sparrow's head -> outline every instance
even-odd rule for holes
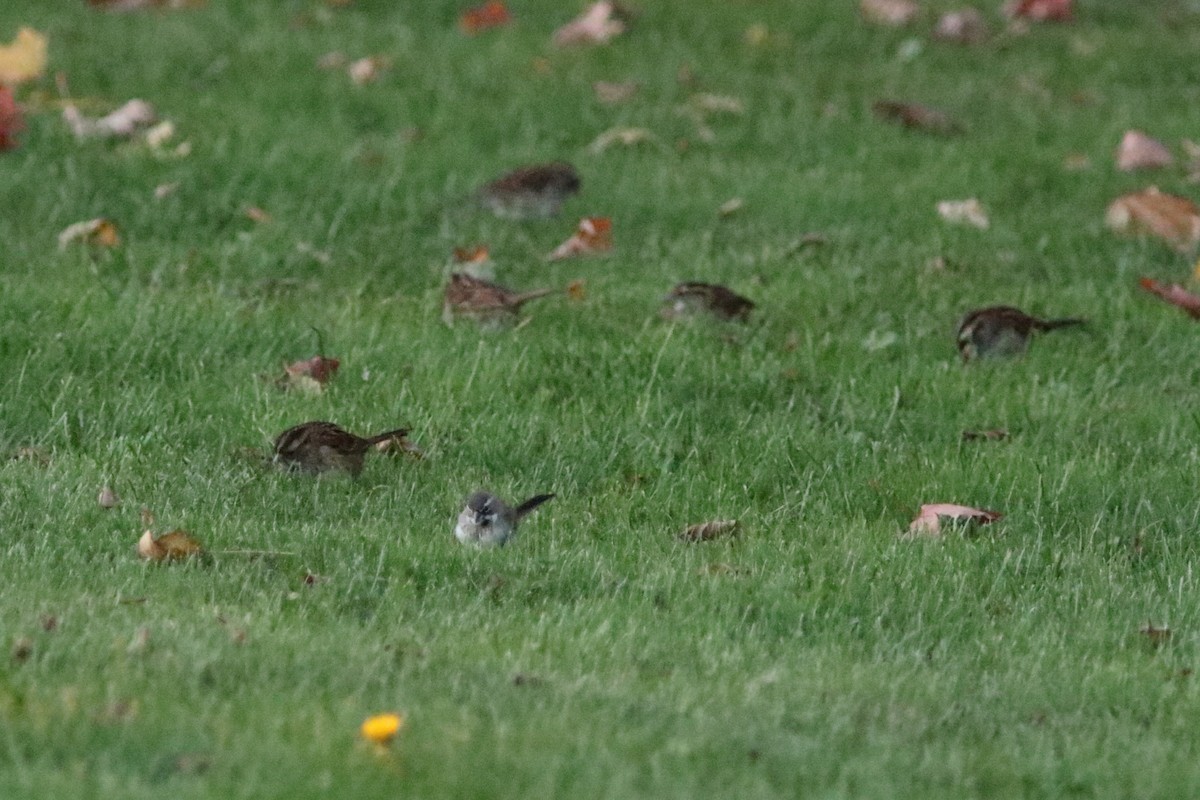
[[[499,503],[496,497],[486,492],[479,491],[468,497],[467,508],[472,515],[477,526],[487,528],[491,526],[498,516],[499,512]]]

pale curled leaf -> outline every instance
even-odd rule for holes
[[[105,218],[94,219],[72,224],[59,233],[58,240],[59,248],[64,249],[73,244],[84,244],[92,246],[109,248],[118,246],[120,242],[120,236],[116,225],[111,221]]]
[[[625,31],[626,27],[623,21],[618,17],[616,4],[608,0],[601,0],[589,6],[579,17],[564,25],[554,32],[552,40],[556,46],[561,47],[576,45],[596,45],[608,43],[611,39]]]
[[[612,250],[612,221],[606,217],[586,217],[581,220],[574,235],[560,245],[547,256],[547,260],[553,261],[578,256],[600,254]]]
[[[607,130],[598,135],[588,146],[588,151],[593,154],[600,154],[614,145],[620,145],[624,147],[631,147],[643,143],[649,143],[662,144],[655,135],[646,128],[615,127]]]
[[[701,542],[708,541],[725,536],[730,536],[734,534],[739,524],[737,520],[714,520],[703,523],[691,525],[678,534],[679,539],[690,542]]]
[[[1106,211],[1106,225],[1117,233],[1129,234],[1148,233],[1164,240],[1182,252],[1188,251],[1200,244],[1200,209],[1189,199],[1160,192],[1157,187],[1152,186],[1140,192],[1123,195],[1112,202]]]
[[[932,33],[933,39],[965,45],[979,44],[987,39],[989,31],[986,19],[981,12],[974,8],[966,8],[958,11],[949,12],[940,17]]]
[[[981,230],[987,230],[991,224],[986,209],[976,197],[963,200],[950,200],[938,202],[936,208],[940,217],[947,222],[955,224],[968,224]]]
[[[927,504],[921,506],[919,513],[909,526],[908,535],[936,537],[941,535],[941,521],[986,524],[1002,518],[1003,514],[999,512],[954,504]]]
[[[1126,132],[1118,146],[1115,157],[1117,168],[1122,171],[1163,168],[1174,164],[1174,158],[1169,149],[1161,142],[1138,130],[1131,130]]]
[[[639,84],[635,82],[619,82],[597,81],[592,84],[593,92],[600,103],[607,105],[615,105],[629,101],[636,95],[640,88]]]
[[[913,21],[921,11],[915,0],[860,0],[860,13],[864,21],[874,24],[895,27],[905,26]]]
[[[138,98],[127,102],[109,114],[99,118],[90,118],[83,115],[74,104],[68,104],[63,109],[63,116],[76,138],[81,140],[89,138],[129,138],[153,125],[158,121],[157,112],[151,104]]]
[[[33,28],[21,27],[13,41],[7,45],[0,45],[0,84],[14,86],[41,76],[45,70],[47,61],[48,41],[47,37]]]
[[[100,491],[98,497],[98,503],[102,508],[111,509],[119,505],[120,500],[115,491],[110,486],[104,486]]]

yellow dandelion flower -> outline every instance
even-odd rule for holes
[[[397,734],[403,726],[404,720],[402,715],[394,713],[387,713],[368,717],[361,725],[361,735],[366,739],[380,745],[388,744]]]

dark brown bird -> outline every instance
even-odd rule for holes
[[[1064,327],[1083,324],[1086,320],[1074,318],[1044,320],[1029,315],[1014,307],[1006,306],[995,306],[970,311],[962,318],[957,331],[957,346],[964,362],[977,358],[1008,357],[1019,355],[1026,351],[1030,339],[1035,332],[1042,332]]]
[[[703,312],[709,313],[723,320],[747,321],[751,312],[755,307],[755,303],[744,297],[721,285],[696,282],[684,282],[676,285],[664,299],[665,306],[661,314],[668,319],[675,319],[693,315]]]
[[[310,421],[290,428],[279,435],[274,442],[274,461],[290,468],[314,474],[330,471],[341,470],[355,477],[362,471],[365,453],[374,445],[396,438],[402,438],[408,433],[408,429],[398,429],[370,437],[364,438],[351,433],[333,423],[322,421]]]
[[[564,202],[571,196],[580,191],[581,181],[577,172],[571,164],[564,162],[552,162],[520,167],[488,183],[478,190],[475,197],[481,206],[499,218],[521,220],[548,218],[558,214]]]
[[[550,294],[556,290],[542,289],[519,293],[492,282],[473,277],[465,273],[457,272],[451,274],[444,292],[443,319],[448,325],[453,323],[454,316],[466,316],[486,325],[501,325],[512,322],[525,302]]]

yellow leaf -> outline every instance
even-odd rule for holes
[[[387,744],[393,739],[403,726],[404,720],[401,715],[394,713],[386,713],[367,718],[361,725],[361,735],[368,740],[380,745]]]
[[[11,44],[0,46],[0,83],[15,85],[42,76],[47,62],[47,37],[32,28],[22,26]]]

